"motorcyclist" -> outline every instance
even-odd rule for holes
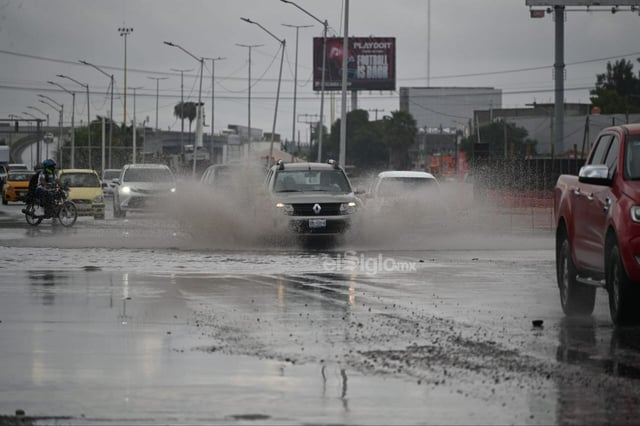
[[[43,161],[42,166],[42,170],[39,175],[38,182],[35,192],[35,199],[45,210],[45,216],[53,216],[53,201],[57,182],[55,174],[56,163],[51,158]]]

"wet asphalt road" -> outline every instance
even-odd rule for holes
[[[488,214],[474,230],[433,228],[377,238],[370,235],[330,244],[270,243],[258,240],[236,245],[222,234],[217,245],[210,234],[161,217],[132,216],[125,220],[81,218],[71,230],[45,223],[36,228],[27,227],[17,205],[0,207],[0,417],[21,410],[42,424],[570,424],[636,423],[640,412],[640,328],[615,329],[609,319],[605,290],[599,290],[593,317],[569,320],[561,314],[555,282],[551,231],[503,225],[511,219]],[[532,320],[543,320],[543,327],[533,327]]]

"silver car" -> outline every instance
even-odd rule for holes
[[[116,187],[113,193],[113,209],[114,217],[118,218],[125,217],[127,212],[144,212],[153,211],[166,205],[171,202],[170,198],[176,191],[176,180],[174,174],[168,166],[161,164],[128,164],[123,167],[119,179],[114,180]]]
[[[344,233],[350,226],[354,215],[360,206],[360,202],[355,195],[348,178],[342,168],[335,162],[331,160],[327,163],[289,163],[279,162],[269,170],[266,180],[267,189],[270,196],[270,201],[279,213],[275,216],[286,222],[288,228],[296,234],[305,236],[338,235]]]

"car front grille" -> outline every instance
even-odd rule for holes
[[[341,203],[317,203],[320,207],[320,211],[316,214],[314,210],[315,203],[307,203],[303,204],[292,204],[294,211],[293,216],[335,216],[340,215],[340,207]]]

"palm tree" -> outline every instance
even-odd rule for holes
[[[197,104],[194,102],[180,102],[174,106],[174,116],[179,119],[184,120],[185,118],[189,120],[189,134],[191,134],[192,121],[196,119],[197,113]]]

